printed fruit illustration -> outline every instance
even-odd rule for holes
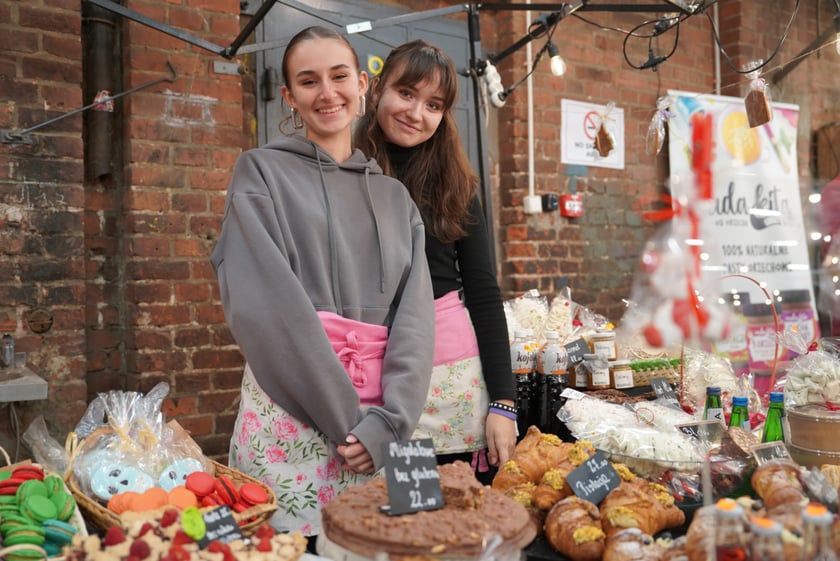
[[[721,134],[725,148],[730,152],[735,164],[747,165],[756,161],[761,153],[761,148],[758,130],[749,127],[746,113],[742,111],[731,111],[724,119],[721,125]]]

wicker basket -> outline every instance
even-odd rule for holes
[[[83,440],[77,443],[72,437],[68,437],[67,447],[71,460],[71,465],[65,476],[65,481],[87,521],[93,526],[103,531],[115,525],[120,525],[120,519],[119,515],[108,509],[99,502],[82,491],[72,468],[73,459],[91,449],[101,437],[114,433],[112,429],[105,427],[96,430]],[[268,497],[267,503],[255,505],[241,512],[232,512],[232,516],[237,522],[243,535],[250,536],[260,525],[268,520],[277,508],[276,497],[272,489],[258,480],[232,468],[211,460],[216,476],[224,475],[230,478],[237,487],[247,482],[258,484],[266,490]],[[202,508],[202,511],[208,511],[213,508]]]
[[[670,359],[665,358],[630,362],[630,365],[633,371],[634,381],[634,387],[641,387],[650,386],[651,379],[660,378],[666,378],[670,384],[676,384],[680,382],[681,359],[677,358]]]
[[[55,471],[46,466],[27,459],[16,463],[12,463],[8,454],[4,448],[0,447],[0,458],[5,459],[6,466],[0,468],[0,472],[12,472],[16,467],[23,466],[34,465],[39,467],[43,470],[46,477],[52,475],[62,478],[62,474]],[[77,505],[69,519],[65,521],[74,527],[77,535],[85,537],[89,534],[81,510]],[[48,559],[49,557],[45,550],[38,546],[30,544],[20,544],[6,547],[0,549],[0,559],[5,559],[6,554],[26,550],[33,550],[42,555],[44,559]],[[64,491],[71,492],[65,481],[64,484]],[[52,559],[55,559],[60,556],[53,556]]]

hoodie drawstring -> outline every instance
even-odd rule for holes
[[[326,185],[323,168],[320,156],[320,151],[317,145],[313,143],[315,150],[322,190],[324,197],[327,217],[328,237],[328,245],[330,260],[330,270],[331,286],[333,297],[336,307],[337,313],[343,316],[343,306],[338,278],[338,257],[335,250],[336,243],[330,201]]]
[[[375,229],[377,238],[379,259],[380,277],[380,292],[385,293],[384,264],[384,256],[379,224],[378,219],[373,207],[373,201],[370,193],[369,184],[369,168],[365,168],[364,179],[365,177],[365,190],[367,197],[367,203],[374,220]]]
[[[336,243],[330,202],[319,149],[317,144],[313,143],[315,150],[322,190],[324,198],[327,216],[331,285],[333,296],[338,314],[343,316],[343,306],[338,278],[338,257],[335,250]],[[385,281],[384,272],[385,268],[383,247],[379,222],[374,209],[372,197],[370,192],[369,179],[370,169],[366,167],[364,171],[364,179],[366,202],[374,221],[379,261],[380,292],[385,293]]]

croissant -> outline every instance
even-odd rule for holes
[[[495,489],[502,491],[521,484],[529,482],[536,484],[541,481],[546,471],[567,461],[570,452],[576,445],[564,442],[556,435],[543,433],[535,426],[531,426],[524,437],[517,445],[510,460],[501,467],[494,478],[491,486]]]
[[[791,460],[775,460],[758,466],[752,474],[751,483],[754,490],[761,498],[768,510],[782,504],[795,503],[801,505],[807,502],[807,496],[804,491],[800,478],[801,474],[801,467]]]
[[[573,494],[566,480],[566,476],[571,471],[561,468],[553,468],[548,470],[544,473],[541,481],[536,487],[533,497],[535,507],[545,510],[549,510],[555,503]]]
[[[534,503],[534,495],[537,487],[532,483],[528,482],[515,486],[511,487],[504,491],[504,494],[525,507],[529,514],[534,525],[538,529],[538,533],[542,533],[546,511],[538,508]]]
[[[604,551],[605,535],[602,530],[597,507],[590,502],[575,496],[570,496],[556,503],[547,514],[544,526],[546,538],[553,548],[573,561],[600,561]]]
[[[626,528],[607,538],[602,561],[661,561],[665,550],[658,541],[638,528]]]
[[[685,513],[674,504],[674,498],[664,486],[641,479],[637,479],[631,482],[623,482],[604,498],[600,506],[602,525],[605,533],[610,536],[625,528],[638,528],[647,534],[653,535],[663,530],[679,526],[685,523]]]

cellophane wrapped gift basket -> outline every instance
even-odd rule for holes
[[[182,497],[186,478],[197,472],[202,472],[236,490],[246,483],[257,488],[264,499],[257,504],[231,500],[205,501],[195,504],[205,510],[224,504],[230,507],[243,535],[248,535],[268,519],[276,509],[276,498],[272,489],[256,479],[206,457],[198,445],[176,421],[165,422],[160,407],[169,390],[168,384],[162,382],[146,394],[118,391],[101,394],[93,401],[67,442],[70,464],[66,481],[88,522],[95,527],[104,530],[119,524],[121,511],[133,509],[124,502],[117,509],[115,497],[129,495],[137,505],[135,495],[148,495],[154,499],[139,501],[150,510],[173,505],[185,507],[173,498],[175,493]]]

